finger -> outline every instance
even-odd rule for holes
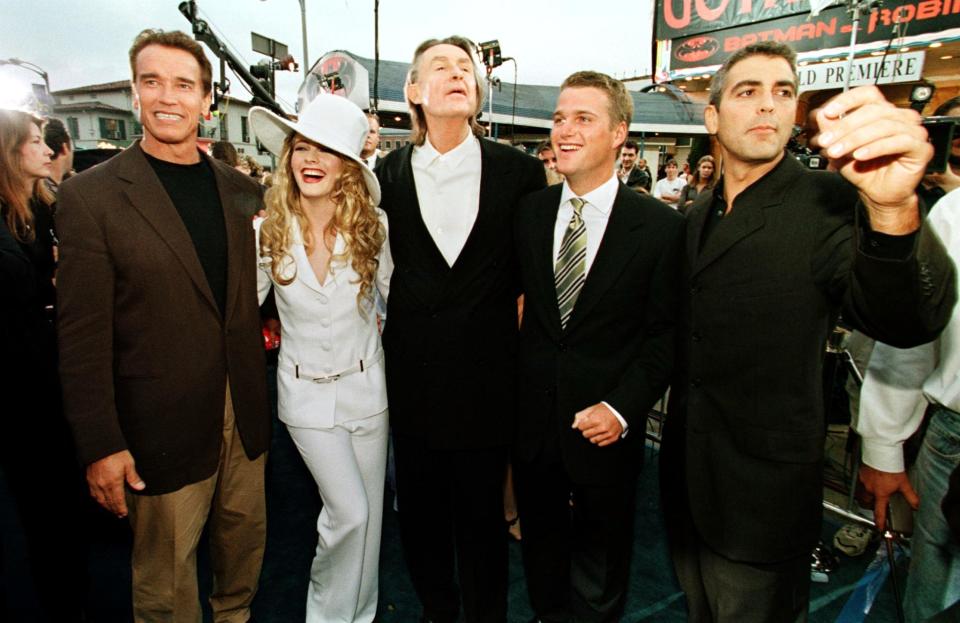
[[[612,435],[597,443],[598,447],[604,447],[614,443],[619,440],[619,435]]]
[[[883,532],[886,525],[887,505],[889,500],[889,496],[877,495],[874,501],[874,507],[875,521],[878,531]]]
[[[826,149],[826,156],[835,158],[850,154],[866,145],[888,137],[903,135],[909,136],[914,140],[918,140],[918,135],[913,132],[914,128],[894,119],[883,118],[842,130],[838,128],[827,133],[821,137],[821,143]]]
[[[817,110],[817,120],[822,125],[841,118],[850,112],[868,104],[888,104],[882,93],[877,87],[870,85],[849,90],[834,97],[821,108]]]
[[[573,429],[577,429],[581,427],[581,425],[585,418],[585,411],[581,411],[576,413],[572,426]]]
[[[609,427],[601,423],[595,423],[588,427],[583,430],[583,435],[588,438],[596,437],[600,435],[604,435],[609,433],[610,431]]]
[[[141,491],[146,487],[144,482],[137,473],[133,464],[130,464],[125,471],[125,478],[128,485],[134,490]]]
[[[918,510],[920,500],[919,496],[909,481],[905,479],[900,487],[900,491],[913,510]]]

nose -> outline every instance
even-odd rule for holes
[[[160,90],[160,101],[164,103],[173,103],[176,101],[174,95],[174,89],[172,86],[164,84]]]
[[[774,97],[772,92],[767,91],[763,93],[760,97],[759,102],[760,112],[771,112],[775,109],[775,104]]]

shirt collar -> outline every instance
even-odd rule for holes
[[[412,157],[417,164],[425,167],[439,161],[443,161],[453,167],[457,167],[468,157],[480,154],[480,148],[479,141],[473,133],[468,131],[467,135],[461,143],[451,150],[442,155],[432,144],[428,133],[423,144],[415,147]]]
[[[588,204],[593,206],[605,215],[609,213],[612,207],[619,189],[619,180],[614,173],[607,181],[595,189],[583,195],[576,195],[570,188],[567,181],[563,182],[560,205],[562,206],[572,198],[578,196]]]

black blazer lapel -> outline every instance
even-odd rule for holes
[[[190,236],[169,197],[144,155],[138,143],[127,150],[131,152],[124,160],[118,171],[118,178],[125,183],[123,191],[131,205],[146,219],[179,260],[187,274],[207,301],[219,315],[219,310],[208,283]]]
[[[534,206],[536,213],[531,234],[531,249],[520,251],[530,253],[533,258],[532,267],[535,281],[533,285],[540,293],[527,298],[524,306],[531,308],[538,302],[544,325],[548,328],[553,338],[558,338],[562,332],[560,315],[557,299],[555,279],[555,263],[556,259],[553,255],[553,239],[562,188],[562,184],[556,184],[543,194],[543,200]]]
[[[407,192],[391,210],[399,209],[405,212],[402,218],[413,222],[415,230],[421,240],[426,262],[432,271],[445,273],[450,271],[450,267],[436,244],[423,219],[418,197],[415,178],[412,167],[413,145],[407,145],[407,153],[403,154],[402,173],[398,185]]]
[[[635,192],[620,184],[601,243],[566,328],[568,332],[574,329],[581,320],[589,315],[590,311],[614,283],[639,249],[642,242],[640,233],[643,223],[643,208]]]

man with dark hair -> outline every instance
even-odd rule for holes
[[[239,164],[239,158],[238,153],[233,144],[228,141],[221,140],[214,143],[212,146],[210,155],[215,159],[225,163],[229,166],[236,168]]]
[[[661,486],[671,551],[693,622],[781,623],[807,620],[811,552],[820,534],[824,432],[822,365],[826,339],[842,310],[845,321],[875,338],[904,347],[932,340],[948,321],[956,296],[955,271],[940,241],[921,220],[915,189],[933,152],[916,112],[891,106],[876,87],[863,87],[838,95],[816,112],[817,141],[838,173],[807,170],[784,150],[796,119],[798,87],[793,50],[783,44],[766,42],[747,46],[733,55],[715,76],[704,121],[723,153],[724,175],[712,192],[701,193],[687,215],[687,269],[678,372],[674,381],[661,455]]]
[[[620,157],[621,165],[618,171],[618,177],[623,184],[637,191],[646,193],[649,192],[651,184],[649,173],[639,165],[638,158],[638,146],[636,142],[632,140],[627,140],[621,149]]]
[[[632,103],[622,83],[598,72],[577,72],[564,81],[553,117],[552,138],[565,182],[523,198],[515,220],[515,235],[525,297],[525,310],[521,330],[519,409],[513,474],[523,531],[522,547],[530,600],[539,621],[588,623],[621,620],[626,594],[632,541],[636,479],[642,464],[646,414],[665,391],[672,365],[683,251],[683,218],[656,200],[629,190],[614,176],[614,165],[632,115]]]
[[[47,181],[48,188],[56,195],[60,184],[67,177],[72,174],[74,150],[72,140],[63,122],[55,118],[48,118],[44,127],[44,141],[53,152],[51,158],[52,164],[51,173]]]
[[[536,153],[537,158],[541,161],[546,168],[552,171],[556,171],[557,161],[557,156],[549,139],[543,141],[537,146]]]
[[[383,208],[390,218],[390,244],[395,266],[383,339],[386,361],[388,395],[395,450],[400,529],[408,567],[426,620],[447,623],[458,620],[461,598],[466,622],[502,622],[506,619],[507,545],[503,516],[503,489],[509,444],[513,438],[516,373],[518,280],[510,224],[520,196],[545,186],[544,169],[538,161],[509,146],[478,138],[484,133],[475,120],[482,104],[481,83],[473,56],[474,44],[461,37],[428,40],[417,47],[405,89],[413,123],[412,144],[388,154],[378,166]]]
[[[271,432],[265,382],[265,366],[257,303],[254,234],[249,217],[263,206],[258,185],[232,168],[202,154],[197,145],[197,125],[211,104],[210,65],[198,43],[183,33],[146,30],[137,37],[131,51],[134,104],[143,125],[143,139],[105,163],[70,179],[61,186],[57,223],[61,244],[58,290],[60,360],[65,408],[93,498],[118,517],[129,517],[132,533],[133,616],[136,621],[201,621],[195,553],[204,527],[208,525],[214,583],[210,598],[214,622],[248,622],[259,576],[265,542],[264,462]]]

